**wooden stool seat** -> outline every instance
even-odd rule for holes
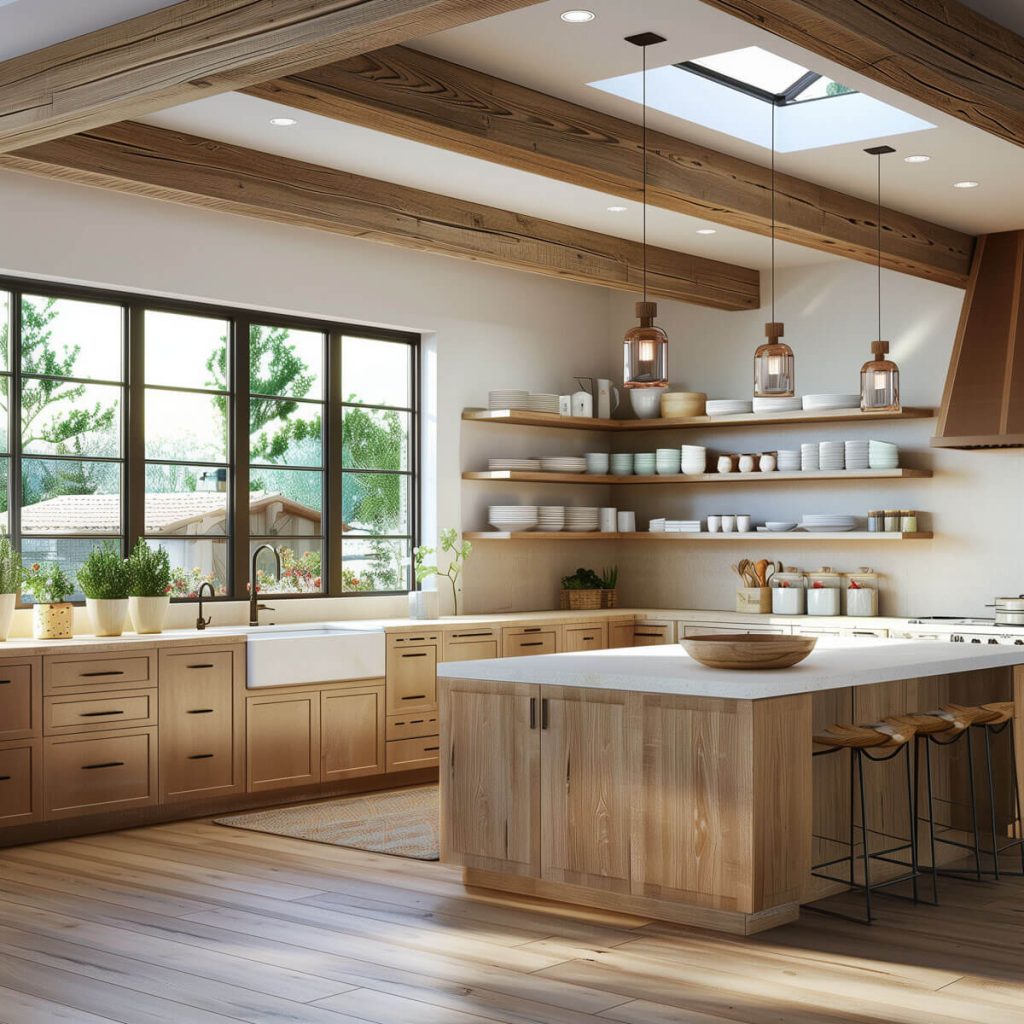
[[[989,724],[999,717],[998,713],[980,705],[974,706],[967,706],[955,704],[943,705],[942,710],[962,716],[969,721],[971,725],[982,725]]]
[[[813,737],[815,743],[827,747],[857,749],[877,748],[894,749],[904,745],[912,739],[915,733],[913,726],[902,723],[881,722],[869,725],[858,725],[837,723],[828,726],[824,732]]]
[[[885,720],[890,723],[914,728],[917,735],[933,735],[951,732],[960,732],[970,726],[971,722],[967,717],[957,712],[940,710],[920,713],[912,713],[890,716]]]
[[[1005,702],[995,702],[982,705],[984,709],[996,715],[997,717],[985,722],[986,725],[1000,725],[1012,719],[1015,713],[1015,705],[1013,701],[1007,701]]]

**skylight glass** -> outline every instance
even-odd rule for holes
[[[691,63],[773,94],[781,94],[808,73],[808,69],[796,63],[756,46],[751,46],[737,50],[695,59]]]

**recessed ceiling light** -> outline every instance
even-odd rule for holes
[[[607,206],[607,211],[613,213],[619,213],[627,211],[627,206],[618,205]]]
[[[699,235],[713,235],[717,233],[716,229],[708,228],[700,228],[702,229],[697,229],[696,233]]]
[[[919,155],[911,155],[904,158],[904,162],[915,164],[924,163],[930,161],[930,156],[921,154]]]
[[[275,117],[270,119],[269,123],[274,126],[281,127],[288,127],[296,125],[298,123],[296,119],[289,117]]]
[[[953,187],[959,189],[972,189],[979,186],[979,182],[975,181],[966,180],[953,183]]]
[[[595,20],[596,15],[591,11],[579,9],[564,11],[560,16],[562,21],[573,24],[581,24],[590,22]]]

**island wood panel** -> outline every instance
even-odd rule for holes
[[[540,0],[317,0],[186,0],[8,60],[0,64],[0,152],[209,96],[378,47],[417,37],[534,4]]]
[[[639,202],[643,195],[641,126],[421,52],[396,45],[286,78],[247,88],[250,95],[422,142]],[[765,235],[771,233],[774,210],[777,238],[872,264],[877,261],[877,205],[786,174],[775,174],[774,202],[769,168],[649,129],[646,198],[651,205]],[[974,237],[891,209],[882,209],[882,265],[888,268],[962,287],[967,283]]]
[[[251,149],[142,124],[126,122],[37,145],[0,158],[0,166],[89,185],[362,238],[388,244],[632,292],[642,288],[645,251],[641,243]],[[725,310],[756,309],[760,304],[759,271],[649,245],[646,251],[648,293]]]

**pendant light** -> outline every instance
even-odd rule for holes
[[[861,411],[900,411],[899,372],[897,365],[886,357],[889,350],[889,342],[882,339],[881,313],[882,309],[881,295],[882,247],[881,165],[883,156],[896,152],[892,147],[883,145],[866,149],[866,153],[876,157],[877,167],[876,219],[877,255],[877,308],[878,326],[876,338],[871,344],[872,358],[861,368]]]
[[[639,418],[653,418],[658,416],[660,409],[660,395],[668,386],[667,369],[668,338],[665,331],[653,323],[657,313],[657,303],[647,301],[647,255],[646,232],[647,204],[647,117],[646,97],[647,47],[666,40],[652,31],[626,37],[626,41],[641,48],[643,56],[642,65],[642,81],[643,227],[642,231],[643,287],[643,301],[636,303],[636,315],[641,323],[626,332],[624,340],[624,385],[629,391],[632,408]]]
[[[768,340],[756,349],[754,363],[754,397],[793,397],[795,393],[795,363],[792,349],[781,339],[784,333],[784,324],[775,320],[775,262],[776,216],[775,153],[775,119],[776,105],[773,100],[771,107],[771,321],[765,324],[765,333]]]

